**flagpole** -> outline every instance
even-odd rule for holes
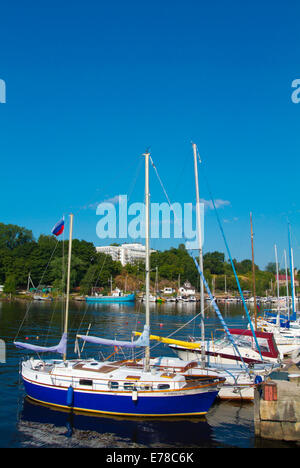
[[[70,219],[69,236],[68,257],[67,279],[67,284],[66,301],[65,320],[64,329],[64,333],[68,334],[68,325],[69,305],[70,285],[70,279],[71,263],[72,243],[73,222],[73,214],[70,214]],[[65,362],[66,358],[66,352],[63,356],[63,359]]]

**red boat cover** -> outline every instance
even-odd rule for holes
[[[272,333],[263,332],[259,331],[255,331],[258,343],[260,347],[261,355],[267,357],[271,358],[275,358],[275,359],[279,357],[279,352]],[[228,329],[233,336],[236,335],[240,336],[244,340],[251,343],[251,347],[257,350],[256,344],[251,330],[243,329]]]

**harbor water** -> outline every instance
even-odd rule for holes
[[[0,337],[5,343],[6,351],[5,362],[0,362],[0,447],[20,448],[25,447],[40,447],[135,448],[218,448],[239,448],[274,447],[292,448],[296,445],[282,442],[258,439],[254,434],[253,403],[216,401],[208,413],[202,417],[184,418],[138,419],[80,414],[55,409],[35,403],[26,398],[19,373],[20,361],[25,357],[24,350],[16,349],[13,344],[15,338],[35,344],[51,346],[59,342],[63,325],[62,302],[50,302],[2,301],[0,305]],[[89,330],[92,335],[127,340],[131,338],[131,330],[142,331],[144,323],[144,305],[140,302],[124,304],[87,304],[83,302],[70,301],[68,357],[75,358],[74,347],[76,333],[84,334]],[[174,303],[158,304],[152,303],[151,308],[151,332],[156,335],[167,336],[185,340],[190,336],[201,337],[200,319],[192,320],[200,311],[198,303]],[[247,322],[243,308],[240,304],[221,304],[220,308],[226,321],[229,326],[246,328]],[[221,325],[213,310],[207,305],[205,313],[206,336],[212,338],[221,333]],[[111,348],[105,349],[86,344],[80,357],[106,358],[115,351]],[[175,356],[168,346],[152,342],[151,356]],[[120,352],[112,358],[123,359],[124,355]]]

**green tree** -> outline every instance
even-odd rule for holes
[[[246,259],[242,261],[238,263],[237,263],[236,267],[236,271],[241,274],[245,274],[249,272],[252,272],[252,261],[248,259]],[[259,267],[255,266],[256,269],[259,269],[257,268]]]
[[[16,290],[16,280],[14,275],[11,274],[7,276],[7,277],[4,284],[4,293],[9,294],[15,294]]]
[[[91,294],[91,290],[94,285],[95,282],[97,277],[97,272],[99,272],[98,267],[98,265],[90,265],[84,276],[81,281],[80,286],[80,288],[81,294],[86,295]]]
[[[7,225],[3,223],[0,223],[0,248],[6,248],[12,250],[17,247],[26,243],[33,241],[33,235],[31,231],[23,227],[20,227],[16,225],[10,224]]]
[[[269,262],[266,267],[265,270],[268,272],[272,272],[270,273],[276,274],[276,263],[274,262]]]
[[[204,269],[208,269],[209,270],[211,274],[224,274],[225,270],[225,267],[224,262],[225,258],[224,253],[223,253],[216,251],[214,252],[210,252],[206,253],[203,257]]]
[[[66,291],[67,273],[67,269],[68,257],[57,257],[52,260],[50,264],[50,268],[51,282],[55,288],[62,292]],[[85,265],[83,261],[79,258],[74,255],[71,258],[70,283],[70,287],[73,288],[77,284],[84,274],[85,270]]]
[[[80,281],[80,288],[82,293],[87,294],[91,292],[92,288],[99,287],[110,288],[110,280],[120,274],[122,270],[122,264],[118,261],[113,261],[110,255],[107,255],[103,253],[96,253],[91,263],[85,271],[85,272]]]
[[[165,278],[169,280],[177,280],[179,275],[180,275],[182,281],[189,280],[194,287],[197,287],[199,275],[192,258],[187,251],[183,243],[177,248],[172,248],[165,251],[152,253],[150,258],[151,268],[153,271],[158,266],[159,278]],[[152,280],[155,274],[152,272]]]

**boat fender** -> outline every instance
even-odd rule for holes
[[[256,375],[254,381],[255,384],[258,385],[262,383],[262,377],[260,375]]]
[[[67,406],[71,407],[72,405],[73,407],[73,403],[74,391],[73,387],[70,385],[67,392]]]
[[[136,388],[134,388],[132,392],[132,401],[136,402],[138,399],[138,392]]]

